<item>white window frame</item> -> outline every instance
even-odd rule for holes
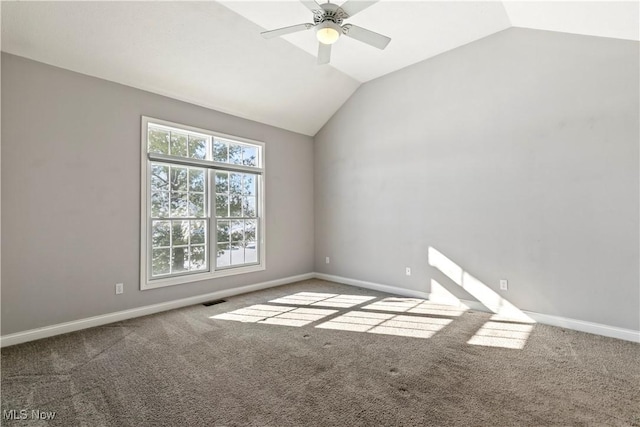
[[[257,272],[266,270],[265,222],[265,146],[263,142],[221,133],[154,118],[142,116],[141,127],[141,224],[140,290],[146,290],[207,280],[228,276]],[[207,182],[207,190],[208,208],[207,217],[202,219],[208,222],[208,240],[206,246],[209,270],[205,272],[191,273],[153,279],[150,274],[151,262],[151,239],[150,184],[151,170],[150,166],[152,161],[172,163],[205,168],[213,170],[250,173],[258,175],[256,186],[257,198],[256,203],[258,228],[256,239],[258,246],[258,262],[254,264],[235,267],[231,266],[216,268],[217,234],[215,219],[215,173],[209,173],[210,178]],[[234,142],[249,144],[260,147],[259,163],[260,167],[255,167],[217,162],[210,160],[201,160],[175,157],[159,154],[148,154],[148,128],[149,124],[164,126],[180,130],[197,133]]]

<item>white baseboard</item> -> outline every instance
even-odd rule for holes
[[[611,326],[597,323],[555,316],[527,311],[522,311],[538,323],[609,337],[640,343],[640,331]],[[315,273],[314,277],[320,279],[394,294],[403,296],[429,299],[429,293],[418,291],[387,285],[321,273]],[[479,311],[489,311],[485,306],[476,301],[461,300],[460,302],[471,309]]]
[[[344,284],[352,286],[365,288],[383,292],[395,294],[409,297],[413,297],[425,299],[429,299],[429,293],[407,289],[371,282],[337,276],[321,273],[315,273],[315,278],[328,281]]]
[[[237,288],[226,289],[205,294],[157,304],[96,316],[20,332],[6,335],[0,337],[0,347],[4,347],[44,338],[129,319],[205,302],[211,300],[223,298],[278,286],[314,278],[314,272],[250,285]]]
[[[533,312],[523,311],[537,322],[542,324],[564,328],[584,332],[640,343],[640,331],[611,326],[597,323],[573,319],[544,314]]]
[[[96,316],[6,335],[0,337],[0,347],[4,347],[111,323],[205,302],[210,300],[223,298],[315,278],[334,282],[398,295],[425,299],[429,299],[429,293],[376,283],[321,273],[309,273],[240,287],[222,290],[202,295]],[[543,314],[534,312],[523,311],[538,323],[625,340],[640,343],[640,331],[616,327],[585,321]],[[483,305],[475,301],[460,300],[464,304],[473,310],[488,311]]]

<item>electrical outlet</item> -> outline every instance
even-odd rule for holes
[[[504,291],[508,290],[508,281],[505,279],[501,279],[500,282],[500,290],[504,290]]]
[[[118,294],[123,294],[124,290],[124,288],[123,290],[124,284],[122,283],[116,283],[115,288],[115,293]]]
[[[329,264],[330,262],[330,257],[327,256],[325,259],[326,264]]]
[[[411,269],[410,267],[406,267],[405,271],[406,275],[407,276],[411,276]]]

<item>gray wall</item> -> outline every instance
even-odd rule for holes
[[[509,279],[510,290],[498,293],[521,309],[639,330],[639,50],[636,42],[513,28],[364,84],[315,137],[315,271],[429,292],[432,278],[459,298],[475,299],[428,262],[429,247],[435,248],[492,290],[498,290],[499,278]],[[404,275],[405,265],[414,268],[411,278]],[[325,256],[331,256],[331,264],[325,264]]]
[[[311,138],[113,83],[71,72],[2,53],[2,335],[53,324],[285,277],[313,271],[313,151]],[[266,173],[267,269],[263,272],[146,291],[139,291],[140,189],[140,115],[145,115],[266,142]],[[125,294],[116,296],[113,292],[115,282],[125,282]]]

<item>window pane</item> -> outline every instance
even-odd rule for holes
[[[257,147],[247,146],[243,146],[242,149],[243,152],[242,157],[243,158],[242,163],[247,166],[257,166]]]
[[[216,172],[215,179],[216,177],[215,183],[216,181],[216,193],[221,193],[225,194],[228,193],[229,189],[229,179],[228,175],[230,175],[226,172]]]
[[[170,221],[152,221],[152,245],[154,248],[159,247],[167,247],[171,245],[170,236]]]
[[[191,221],[190,228],[190,244],[200,244],[205,243],[206,231],[206,221]]]
[[[152,275],[155,276],[164,274],[168,274],[170,271],[170,249],[153,249],[152,254]]]
[[[229,216],[228,211],[229,213],[229,201],[228,196],[224,195],[217,195],[216,198],[216,216],[219,217],[227,217]]]
[[[151,216],[154,218],[161,218],[169,216],[169,192],[155,192],[151,194]]]
[[[219,267],[230,266],[230,247],[229,243],[224,243],[222,244],[218,244],[217,252],[216,265]]]
[[[242,146],[235,144],[229,144],[229,159],[228,163],[235,164],[242,164]]]
[[[176,191],[187,191],[188,187],[187,176],[187,168],[185,167],[171,166],[171,190]]]
[[[245,260],[244,252],[244,248],[242,242],[232,242],[231,247],[231,264],[233,265],[244,264]]]
[[[244,235],[244,240],[247,242],[256,240],[256,221],[254,220],[246,220],[245,222]]]
[[[189,252],[187,247],[181,247],[177,248],[172,248],[172,264],[171,269],[172,273],[177,272],[188,270],[188,260]]]
[[[256,202],[255,197],[251,196],[243,196],[243,216],[248,217],[255,217],[256,215],[256,205],[255,207]]]
[[[255,241],[249,241],[245,242],[246,247],[245,248],[245,263],[255,263],[258,261],[257,252],[257,246]]]
[[[260,167],[260,147],[254,145],[236,142],[220,138],[215,138],[213,142],[213,160],[218,162],[255,167]]]
[[[188,215],[187,193],[179,192],[171,192],[171,217],[184,217]]]
[[[194,217],[203,217],[205,212],[204,199],[204,194],[193,193],[189,195],[189,216]]]
[[[219,243],[230,242],[230,221],[218,221],[217,224],[217,242]]]
[[[171,132],[171,136],[170,153],[171,155],[176,156],[187,157],[187,140],[188,138],[186,134],[179,133],[175,132]]]
[[[256,175],[246,174],[243,177],[243,193],[249,195],[255,195],[256,193]]]
[[[196,192],[205,192],[205,172],[203,169],[189,168],[189,190]]]
[[[231,223],[231,242],[240,241],[240,243],[243,239],[244,229],[244,221],[234,221],[232,222]]]
[[[191,246],[190,251],[190,270],[206,270],[206,259],[205,254],[206,256],[205,246]]]
[[[172,246],[187,245],[190,232],[189,229],[189,221],[172,221]]]
[[[206,155],[206,139],[202,137],[196,136],[191,136],[190,134],[188,144],[189,157],[197,159],[205,159]]]
[[[216,139],[213,145],[213,161],[228,163],[228,147],[226,142],[220,141]]]
[[[156,164],[152,164],[151,171],[151,191],[168,190],[168,186],[169,180],[168,181],[169,173],[169,166]]]
[[[243,188],[242,184],[243,174],[237,173],[230,173],[229,176],[229,181],[230,193],[233,194],[242,194],[243,192]]]
[[[232,217],[238,217],[242,216],[242,196],[236,195],[232,195],[230,198],[229,208],[230,208],[229,212],[229,216]]]
[[[148,152],[152,153],[169,154],[169,132],[164,130],[159,129],[150,127],[148,133]]]

